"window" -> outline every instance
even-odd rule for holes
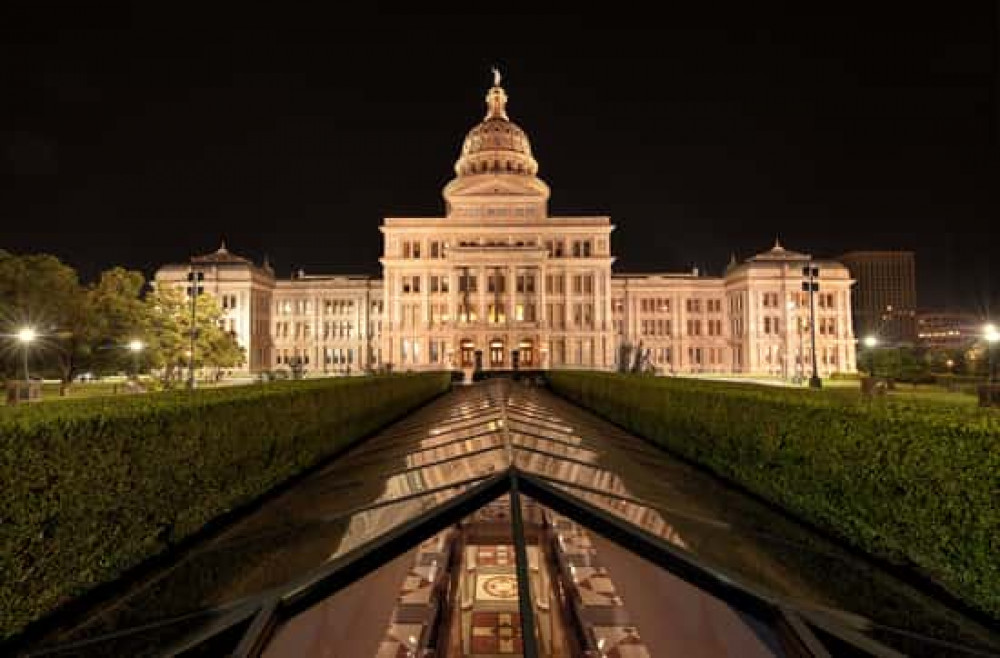
[[[501,293],[505,292],[504,277],[502,274],[492,274],[488,275],[487,286],[487,291],[493,293]]]
[[[477,279],[476,275],[464,274],[459,276],[459,291],[472,293],[477,292]]]
[[[413,293],[420,293],[420,275],[413,275],[411,276],[403,276],[401,279],[401,289],[404,294]],[[339,309],[342,310],[344,306],[340,306]]]

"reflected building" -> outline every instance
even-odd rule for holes
[[[773,248],[741,262],[734,260],[720,277],[698,273],[614,273],[611,235],[615,227],[608,216],[553,216],[549,211],[550,188],[542,179],[527,134],[508,117],[506,92],[497,77],[486,95],[486,117],[467,133],[454,168],[455,176],[443,189],[444,215],[437,217],[391,217],[383,220],[382,278],[298,274],[281,280],[267,263],[258,265],[225,249],[158,270],[157,283],[183,285],[192,268],[205,272],[205,289],[222,299],[227,325],[248,352],[248,368],[255,372],[300,364],[310,372],[355,372],[389,366],[397,370],[482,368],[488,370],[575,368],[612,370],[639,367],[665,373],[755,373],[789,377],[812,372],[808,295],[802,292],[803,266],[818,267],[819,290],[815,297],[817,364],[821,375],[856,369],[849,272],[842,264],[786,249],[776,240]]]

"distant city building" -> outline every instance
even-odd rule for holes
[[[975,314],[959,312],[937,311],[923,311],[917,314],[917,340],[919,345],[931,349],[954,350],[966,349],[982,337],[983,327],[983,321]]]
[[[875,335],[883,344],[914,343],[917,337],[916,324],[916,307],[915,259],[913,251],[853,251],[840,256],[837,260],[847,266],[856,282],[852,297],[855,334],[860,337]]]
[[[663,372],[760,373],[787,376],[811,374],[809,295],[803,291],[803,266],[819,268],[815,298],[817,368],[821,375],[855,369],[855,344],[851,316],[851,275],[842,264],[787,250],[777,240],[772,250],[730,265],[723,276],[705,276],[698,273],[612,274],[611,223],[608,216],[553,217],[548,214],[549,187],[540,179],[527,134],[507,118],[505,90],[496,83],[486,94],[487,116],[466,135],[455,169],[455,178],[444,187],[444,217],[393,217],[383,221],[382,278],[298,275],[286,280],[277,279],[269,264],[257,265],[222,246],[217,252],[161,268],[155,278],[160,285],[184,285],[192,268],[204,272],[206,290],[222,300],[228,326],[248,352],[251,372],[300,364],[311,372],[345,372],[391,365],[396,370],[481,368],[485,369],[616,368],[642,363]]]

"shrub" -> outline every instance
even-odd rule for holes
[[[829,378],[832,380],[841,381],[859,381],[862,377],[861,373],[853,372],[842,372],[838,371],[830,374]]]
[[[828,530],[869,553],[916,568],[964,600],[995,617],[1000,617],[1000,491],[1000,415],[992,411],[910,401],[847,401],[845,397],[813,391],[692,380],[638,378],[604,373],[554,372],[549,377],[554,388],[563,395],[782,506],[791,513]]]
[[[11,635],[72,597],[121,575],[124,571],[194,533],[212,519],[263,494],[277,484],[398,417],[448,388],[448,375],[437,373],[424,375],[329,379],[145,395],[63,400],[0,410],[0,480],[3,484],[3,505],[0,514],[0,638]]]

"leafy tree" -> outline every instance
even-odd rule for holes
[[[3,334],[12,335],[22,326],[31,326],[39,333],[37,344],[32,347],[33,363],[55,371],[63,383],[62,392],[77,372],[89,368],[115,369],[120,367],[125,357],[124,345],[142,329],[144,308],[139,299],[145,279],[141,273],[118,268],[103,272],[97,283],[86,287],[81,284],[74,269],[48,254],[15,255],[0,251],[0,317],[3,323]]]
[[[145,318],[146,308],[141,299],[145,279],[142,273],[116,267],[102,273],[98,281],[86,290],[86,303],[94,349],[91,360],[91,366],[104,371],[129,370],[132,356],[127,349],[129,342],[136,339],[146,342],[145,331],[148,325]]]
[[[192,314],[190,301],[181,288],[174,286],[166,286],[157,288],[145,297],[146,327],[144,333],[148,345],[144,355],[150,366],[160,369],[165,382],[180,380],[188,367],[191,343]],[[234,367],[242,364],[245,357],[234,336],[220,328],[223,310],[214,296],[206,293],[196,297],[194,325],[195,330],[194,363],[195,368],[210,367],[217,368]]]
[[[57,367],[64,382],[71,377],[79,354],[86,351],[84,344],[89,327],[86,317],[84,290],[75,271],[52,255],[44,254],[14,255],[3,251],[0,255],[0,313],[4,326],[3,333],[12,337],[21,326],[32,326],[40,336],[32,347],[33,361]]]

